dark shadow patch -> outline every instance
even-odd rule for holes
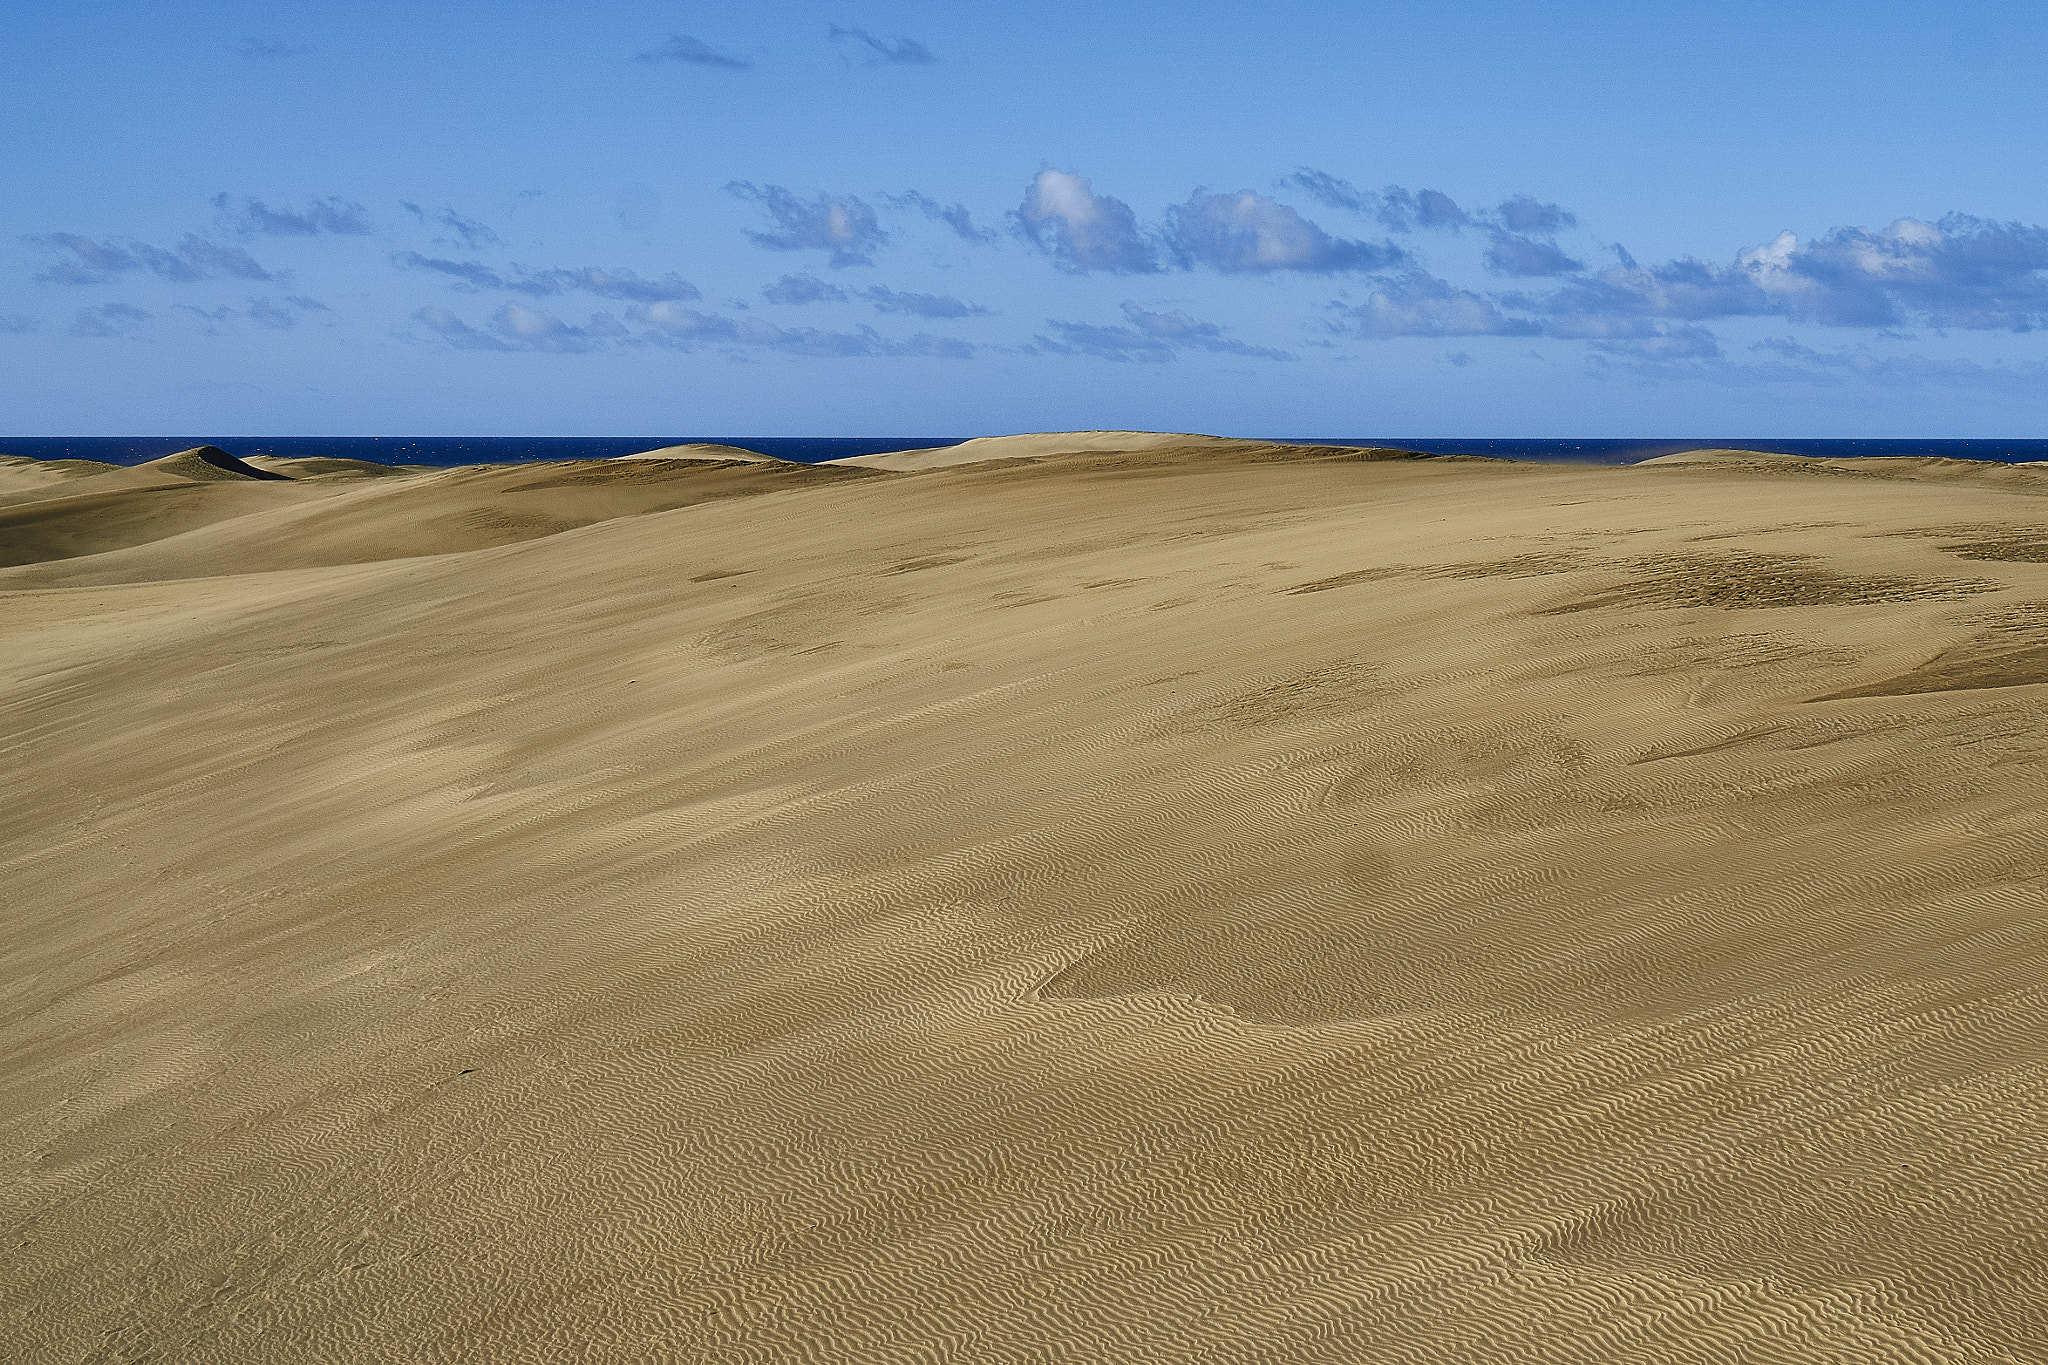
[[[880,571],[881,576],[891,576],[928,570],[966,562],[972,556],[946,556],[940,555],[909,559],[890,566]]]
[[[1976,619],[1985,628],[1971,640],[1942,652],[1913,669],[1890,678],[1808,699],[1817,702],[1868,697],[1917,695],[1940,692],[1994,689],[2048,683],[2048,603],[2025,603]]]
[[[1587,598],[1544,609],[1540,614],[1561,614],[1612,606],[1739,609],[1870,605],[1928,600],[1951,600],[2003,589],[2004,585],[1984,580],[1918,578],[1898,575],[1846,575],[1822,567],[1810,556],[1737,554],[1728,556],[1672,555],[1631,560],[1617,566],[1645,576]]]
[[[1300,584],[1281,590],[1288,595],[1297,595],[1327,591],[1369,582],[1384,581],[1413,571],[1402,565],[1389,567],[1360,569]]]

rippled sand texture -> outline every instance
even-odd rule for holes
[[[1627,469],[1574,469],[1207,444],[882,472],[671,460],[396,476],[174,483],[106,472],[28,486],[3,513],[54,543],[125,515],[119,547],[0,570],[0,864],[7,906],[0,946],[0,1330],[15,1361],[1362,1362],[2043,1362],[2048,1346],[2048,471],[1914,462],[1752,462],[1728,456]],[[54,495],[111,478],[94,513]]]

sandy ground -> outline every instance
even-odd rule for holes
[[[1562,468],[1203,442],[888,471],[673,459],[265,480],[146,471],[1,472],[0,867],[0,1338],[24,1361],[1355,1362],[2044,1362],[2048,1346],[2048,471],[1926,461],[1763,461],[1732,454],[1632,468]]]

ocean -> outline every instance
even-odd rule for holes
[[[706,442],[738,446],[778,458],[807,463],[858,455],[955,444],[968,438],[959,436],[847,437],[649,436],[640,437],[188,436],[0,437],[0,454],[47,459],[88,459],[117,464],[136,464],[198,445],[213,444],[237,456],[344,457],[397,465],[451,466],[486,463],[513,463],[614,457],[674,444]],[[1666,439],[1455,439],[1376,436],[1281,438],[1306,444],[1401,447],[1436,454],[1466,454],[1521,461],[1621,465],[1690,449],[1728,447],[1822,457],[1925,456],[2013,463],[2048,460],[2048,439],[1782,439],[1758,437]]]

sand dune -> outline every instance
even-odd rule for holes
[[[274,571],[457,553],[530,540],[617,517],[667,511],[705,501],[871,477],[866,471],[822,469],[788,463],[649,459],[628,464],[610,460],[392,471],[374,479],[341,469],[260,481],[228,475],[212,480],[175,475],[166,460],[17,495],[14,506],[0,505],[0,564],[53,563],[27,580],[39,586],[98,584]],[[147,554],[112,554],[139,546],[152,546]]]
[[[39,489],[117,470],[119,466],[97,461],[83,460],[39,460],[32,457],[0,454],[0,494],[21,490]]]
[[[141,469],[200,482],[243,480],[264,481],[285,479],[287,475],[247,463],[216,447],[203,445],[141,464]]]
[[[5,1008],[0,1027],[6,1340],[15,1359],[1147,1362],[2029,1362],[2048,1327],[2048,472],[1884,462],[1834,470],[1721,457],[1605,470],[1106,433],[919,472],[660,460],[125,490],[65,510],[77,541],[153,498],[211,499],[203,525],[0,572]]]
[[[244,464],[296,480],[383,477],[389,477],[432,471],[432,466],[398,466],[338,457],[272,457],[258,454],[247,457]]]
[[[689,443],[670,446],[613,458],[622,459],[686,459],[755,462],[777,462],[773,458],[745,448],[715,443]]]
[[[1122,452],[1150,450],[1162,447],[1207,447],[1221,452],[1241,443],[1233,439],[1193,434],[1116,431],[1079,431],[976,438],[948,447],[923,448],[839,459],[829,463],[899,471],[911,471],[998,460],[1033,458],[1081,452]]]

